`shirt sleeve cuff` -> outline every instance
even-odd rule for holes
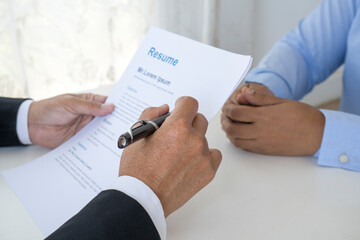
[[[112,184],[111,188],[122,192],[139,202],[142,206],[147,212],[152,220],[162,240],[166,240],[166,223],[162,206],[160,201],[154,192],[144,183],[140,180],[136,178],[129,176],[121,176]]]
[[[271,72],[259,72],[253,71],[248,75],[246,79],[246,83],[257,83],[261,84],[265,86],[270,90],[271,90],[276,97],[287,98],[291,98],[291,94],[288,86],[285,80],[284,80],[279,76],[275,73]]]
[[[18,137],[20,141],[23,145],[27,145],[32,144],[32,143],[29,136],[28,127],[28,114],[30,106],[33,101],[34,100],[24,100],[26,101],[22,102],[18,110],[17,116],[16,129]]]
[[[360,147],[359,149],[360,141],[360,116],[359,116],[338,111],[325,110],[321,109],[321,111],[325,117],[325,125],[323,137],[320,149],[318,152],[318,164],[323,166],[336,167],[356,171],[360,171]]]

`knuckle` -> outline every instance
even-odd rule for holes
[[[237,108],[236,108],[232,106],[232,107],[229,108],[228,112],[228,116],[232,119],[236,118],[238,114],[238,112]]]
[[[208,121],[205,116],[201,113],[197,113],[197,117],[200,119],[203,124],[203,125],[208,126]]]
[[[218,149],[214,149],[215,152],[217,152],[218,160],[220,162],[220,164],[223,158],[222,152],[219,150]]]
[[[235,131],[235,129],[233,125],[234,124],[227,123],[223,125],[223,128],[226,133],[230,136],[233,136]]]
[[[248,143],[246,142],[248,141],[245,141],[233,139],[231,141],[236,147],[241,148],[245,150],[247,150],[249,147]]]
[[[244,147],[239,147],[246,151],[250,152],[254,152],[253,149],[247,146],[242,146]]]
[[[224,112],[222,112],[220,118],[221,123],[225,122],[226,120],[226,116]]]
[[[227,133],[226,135],[228,139],[229,139],[232,144],[236,145],[236,141],[234,140],[236,140],[234,136],[231,136],[231,135]]]
[[[197,113],[197,116],[201,119],[203,119],[201,120],[207,123],[208,122],[205,116],[201,113]]]
[[[236,89],[232,94],[231,97],[235,97],[239,94],[241,93],[242,89],[243,87],[244,89],[244,86],[240,86],[242,87]]]
[[[232,142],[236,147],[244,149],[244,144],[240,141],[233,140]]]
[[[242,144],[241,148],[246,151],[251,152],[255,152],[256,147],[254,147],[254,146],[251,142],[247,141],[244,141]]]
[[[185,96],[183,97],[185,101],[189,102],[190,104],[197,105],[198,103],[198,101],[194,98],[189,96]]]
[[[276,149],[272,144],[268,143],[266,144],[267,143],[259,145],[258,145],[254,147],[252,151],[258,153],[266,154],[270,154],[271,155],[276,154]]]
[[[215,177],[216,172],[214,170],[210,169],[209,170],[205,177],[204,176],[204,180],[206,184],[206,185],[210,183]]]
[[[178,102],[183,102],[191,105],[198,106],[198,102],[195,98],[188,96],[184,96],[180,97],[177,101]]]

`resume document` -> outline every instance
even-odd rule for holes
[[[232,53],[203,44],[169,32],[153,27],[149,31],[127,68],[109,96],[106,102],[115,104],[115,112],[103,117],[97,117],[79,132],[65,143],[41,157],[15,169],[4,171],[3,174],[6,180],[45,236],[49,235],[74,215],[102,190],[107,189],[118,176],[119,163],[122,152],[117,146],[118,137],[127,130],[138,118],[140,114],[147,106],[159,106],[166,103],[172,109],[177,98],[184,96],[191,96],[197,99],[199,103],[199,111],[210,121],[216,114],[230,95],[240,83],[251,65],[252,57]]]

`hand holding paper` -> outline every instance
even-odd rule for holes
[[[67,140],[79,131],[96,116],[103,116],[111,113],[114,109],[114,104],[105,104],[106,96],[91,94],[64,94],[48,99],[32,103],[29,110],[28,119],[28,123],[29,135],[32,143],[49,148],[55,148]]]

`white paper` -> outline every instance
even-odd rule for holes
[[[252,58],[218,49],[157,28],[151,28],[129,65],[109,96],[107,102],[116,104],[114,112],[107,116],[96,118],[76,135],[53,151],[23,166],[2,172],[5,178],[41,230],[46,236],[50,234],[75,214],[100,192],[108,187],[117,177],[121,153],[117,146],[117,140],[119,135],[127,130],[138,118],[143,109],[149,106],[157,106],[167,103],[172,110],[177,98],[181,96],[191,96],[199,100],[199,112],[203,113],[209,121],[213,118],[233,91],[240,83],[250,67]],[[162,61],[159,57],[169,56]]]

